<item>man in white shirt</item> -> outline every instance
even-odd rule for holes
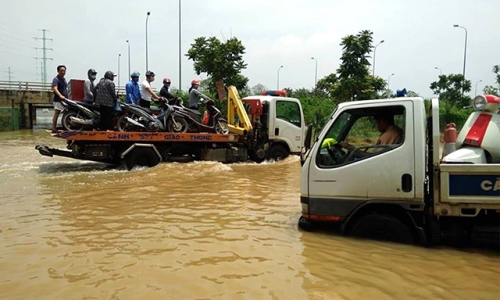
[[[151,71],[147,71],[145,75],[146,76],[146,80],[141,83],[140,88],[141,97],[140,102],[140,106],[143,107],[150,108],[151,102],[152,99],[157,100],[160,98],[156,95],[151,88],[151,87],[150,83],[154,81],[155,74]]]

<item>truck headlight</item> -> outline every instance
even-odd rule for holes
[[[472,101],[472,105],[476,111],[477,110],[482,111],[486,109],[488,103],[486,98],[482,95],[477,95]]]

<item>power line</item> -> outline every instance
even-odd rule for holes
[[[42,59],[43,63],[43,70],[42,75],[43,83],[46,84],[47,82],[47,68],[46,61],[49,60],[53,60],[53,58],[48,58],[47,55],[46,51],[48,50],[50,51],[54,50],[51,48],[47,48],[46,45],[46,41],[52,41],[52,39],[47,39],[46,36],[46,32],[49,30],[44,29],[40,29],[43,33],[42,38],[33,38],[36,40],[42,40],[43,42],[43,47],[41,48],[35,48],[37,49],[41,49],[43,50],[43,54],[42,58],[38,57],[36,57],[37,61],[38,59]]]

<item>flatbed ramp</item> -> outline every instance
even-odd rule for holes
[[[63,139],[67,141],[67,150],[52,148],[42,145],[38,145],[34,148],[42,155],[51,157],[56,156],[61,156],[76,159],[93,161],[117,165],[125,165],[129,169],[138,166],[144,166],[153,167],[162,161],[183,162],[189,162],[194,160],[217,161],[227,163],[247,161],[247,150],[244,144],[245,140],[243,136],[235,134],[191,133],[153,132],[119,132],[97,131],[64,131],[50,134],[54,137]]]

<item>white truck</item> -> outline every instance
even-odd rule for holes
[[[300,186],[302,211],[298,226],[305,230],[313,230],[318,223],[331,222],[338,224],[341,234],[428,245],[444,242],[463,244],[473,240],[499,243],[500,226],[500,98],[492,95],[479,95],[471,101],[475,111],[469,117],[456,140],[456,150],[440,159],[439,100],[433,98],[426,113],[426,102],[421,98],[401,98],[346,102],[338,105],[313,145],[302,157],[301,182]],[[373,117],[382,114],[393,116],[393,126],[399,127],[402,132],[401,141],[393,144],[377,144],[379,133]],[[305,141],[306,149],[311,144],[310,139]]]

